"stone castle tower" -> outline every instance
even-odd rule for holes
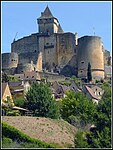
[[[59,24],[58,19],[53,16],[49,8],[47,7],[49,6],[47,6],[44,12],[41,13],[41,17],[40,17],[37,19],[39,26],[38,25],[39,29],[39,33],[44,33],[42,34],[49,33],[47,34],[52,35],[54,33],[58,33],[59,28]]]
[[[38,33],[31,34],[30,36],[24,37],[15,41],[11,44],[11,54],[7,53],[2,54],[2,66],[3,70],[7,70],[8,68],[13,70],[13,74],[18,73],[22,73],[28,71],[41,71],[46,70],[50,72],[56,72],[60,74],[69,75],[75,75],[80,78],[86,79],[87,77],[87,71],[88,63],[92,64],[91,65],[92,71],[92,75],[94,79],[99,79],[104,78],[104,67],[105,61],[108,57],[109,56],[105,55],[105,51],[100,37],[96,36],[86,36],[79,38],[78,37],[77,33],[65,32],[63,31],[61,26],[57,18],[53,16],[48,6],[47,6],[45,10],[41,14],[41,16],[37,19],[38,27]],[[8,60],[7,62],[4,60]]]

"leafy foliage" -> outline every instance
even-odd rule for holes
[[[80,92],[76,92],[76,93],[72,91],[71,91],[69,92],[68,92],[66,97],[62,100],[62,105],[61,112],[62,116],[65,120],[69,121],[70,117],[70,116],[74,115],[72,116],[76,116],[77,119],[81,120],[81,124],[85,124],[93,121],[93,117],[96,110],[96,104],[95,104],[84,95],[84,94]]]
[[[16,77],[12,75],[8,75],[9,81],[14,82],[16,82],[20,80]]]
[[[7,75],[7,73],[3,72],[2,75],[2,82],[10,82],[8,81],[16,82],[20,80],[16,77],[12,75]]]
[[[20,116],[20,114],[19,110],[8,110],[6,113],[7,116]]]
[[[56,102],[53,98],[51,92],[49,88],[46,84],[40,83],[41,84],[36,83],[32,85],[32,86],[26,95],[26,106],[28,109],[33,111],[35,115],[35,116],[39,116],[52,118],[54,119],[59,118],[59,110]]]
[[[14,99],[14,104],[19,107],[24,107],[25,103],[25,99],[22,97]]]
[[[76,149],[77,148],[89,148],[89,146],[87,142],[87,139],[85,137],[85,132],[81,131],[83,130],[78,130],[78,133],[77,131],[74,141]]]
[[[76,76],[72,76],[70,80],[71,81],[73,81],[80,86],[81,84],[82,86],[82,81],[78,78]]]
[[[99,101],[99,103],[97,107],[97,110],[95,114],[93,120],[95,121],[93,121],[96,127],[96,128],[87,133],[88,132],[85,132],[81,134],[81,135],[83,139],[83,134],[85,134],[85,137],[84,138],[88,145],[88,147],[93,148],[111,148],[111,89],[109,85],[110,84],[104,83],[102,86],[102,87],[105,91],[102,97],[101,101]],[[75,141],[75,147],[84,148],[85,148],[82,142],[80,145],[81,140],[78,136]]]
[[[2,141],[2,146],[3,148],[7,148],[11,147],[12,141],[12,139],[8,138],[3,136]]]

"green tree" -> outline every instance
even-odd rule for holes
[[[15,106],[21,107],[25,107],[25,99],[22,97],[14,99],[14,102]]]
[[[74,117],[71,117],[69,116],[76,116],[75,121],[79,119],[81,124],[86,123],[84,124],[91,122],[92,122],[94,114],[96,110],[96,104],[93,103],[91,99],[90,101],[84,94],[80,92],[76,92],[76,93],[72,91],[71,91],[69,92],[68,92],[66,97],[63,100],[62,98],[62,102],[61,113],[63,118],[68,121],[71,122],[70,119],[71,118],[74,120]]]
[[[87,76],[87,78],[88,82],[92,81],[92,77],[91,70],[91,65],[92,64],[88,63]]]
[[[89,146],[87,142],[87,139],[85,137],[85,132],[81,131],[83,130],[78,130],[75,136],[74,142],[75,144],[75,148],[89,148]]]
[[[87,142],[88,146],[88,147],[93,148],[111,148],[111,142],[112,144],[111,137],[111,89],[109,85],[110,84],[104,83],[102,86],[102,87],[105,91],[102,97],[101,101],[99,101],[99,103],[97,107],[97,110],[94,116],[93,115],[94,120],[94,122],[93,120],[95,126],[97,127],[95,128],[89,132],[85,132],[81,134],[85,134],[85,135],[84,139],[82,139],[83,141]],[[81,139],[79,138],[77,137],[75,141],[75,147],[84,148],[86,148],[82,145],[84,144],[80,144]],[[83,138],[83,136],[81,137]]]
[[[91,143],[91,147],[106,148],[111,148],[111,89],[109,85],[110,84],[104,83],[102,86],[105,91],[100,102],[99,103],[98,107],[97,108],[97,112],[95,118],[95,122],[96,128],[95,132],[93,132],[91,133],[92,137],[92,139],[91,137],[93,143],[95,143],[95,145],[92,145]],[[95,138],[95,142],[93,142],[94,140]]]
[[[30,110],[34,112],[35,116],[39,116],[53,118],[59,118],[59,109],[55,100],[56,99],[53,99],[51,92],[49,88],[46,84],[40,83],[41,84],[36,83],[35,84],[34,83],[28,92],[27,91],[26,98],[26,107]]]

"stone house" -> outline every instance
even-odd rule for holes
[[[70,90],[74,91],[75,92],[79,91],[80,93],[81,91],[81,90],[77,84],[73,81],[72,82],[70,86]]]
[[[18,82],[9,82],[9,86],[12,94],[14,98],[24,97],[26,93],[27,93],[30,88],[31,85],[30,85],[28,81],[24,82],[25,81],[22,81]]]
[[[77,92],[77,91],[81,92],[81,91],[78,86],[75,82],[72,82],[71,85],[64,85],[60,84],[56,81],[55,81],[52,86],[51,88],[54,89],[54,93],[52,94],[54,94],[54,98],[58,99],[59,98],[65,98],[66,96],[66,92],[71,91]],[[52,89],[52,91],[53,91],[53,90]]]
[[[2,83],[2,105],[5,105],[5,102],[6,104],[9,97],[13,106],[14,104],[12,96],[8,83]]]
[[[65,94],[65,92],[69,90],[69,87],[65,86],[67,85],[63,85],[59,84],[56,80],[52,85],[51,88],[52,94],[53,94],[55,99],[65,98],[63,97],[67,96]]]
[[[41,73],[37,71],[33,71],[29,72],[31,71],[27,72],[29,71],[25,72],[24,74],[15,74],[14,76],[21,80],[26,81],[30,81],[28,82],[34,83],[41,80]]]
[[[83,93],[88,96],[89,98],[92,99],[93,102],[96,102],[98,104],[99,100],[101,100],[101,97],[102,95],[100,96],[100,95],[96,94],[99,93],[98,91],[97,93],[95,91],[97,88],[96,86],[93,89],[85,85],[85,86],[83,86]],[[98,87],[98,89],[101,89]],[[101,94],[102,94],[102,93]]]
[[[11,108],[13,110],[19,110],[22,114],[23,112],[23,114],[27,111],[29,110],[19,107],[15,106],[13,99],[13,95],[12,94],[9,86],[8,83],[2,83],[2,115],[6,115],[6,110],[3,108]],[[9,102],[8,103],[8,98],[11,98],[9,100],[11,101]],[[16,84],[17,85],[20,83]],[[16,90],[18,90],[17,88]]]
[[[101,100],[102,95],[104,94],[104,90],[101,88],[95,85],[96,86],[91,87],[91,88],[97,97],[98,96]]]

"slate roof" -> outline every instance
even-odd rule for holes
[[[92,89],[87,86],[85,86],[85,87],[91,96],[93,98],[99,100],[99,96],[98,98],[94,93]]]
[[[9,82],[9,87],[11,91],[15,91],[16,92],[20,91],[24,91],[24,84],[23,86],[21,81],[19,82]]]
[[[48,6],[47,6],[45,10],[43,10],[45,11],[41,13],[41,17],[38,19],[45,18],[49,18],[53,17],[53,16]]]

